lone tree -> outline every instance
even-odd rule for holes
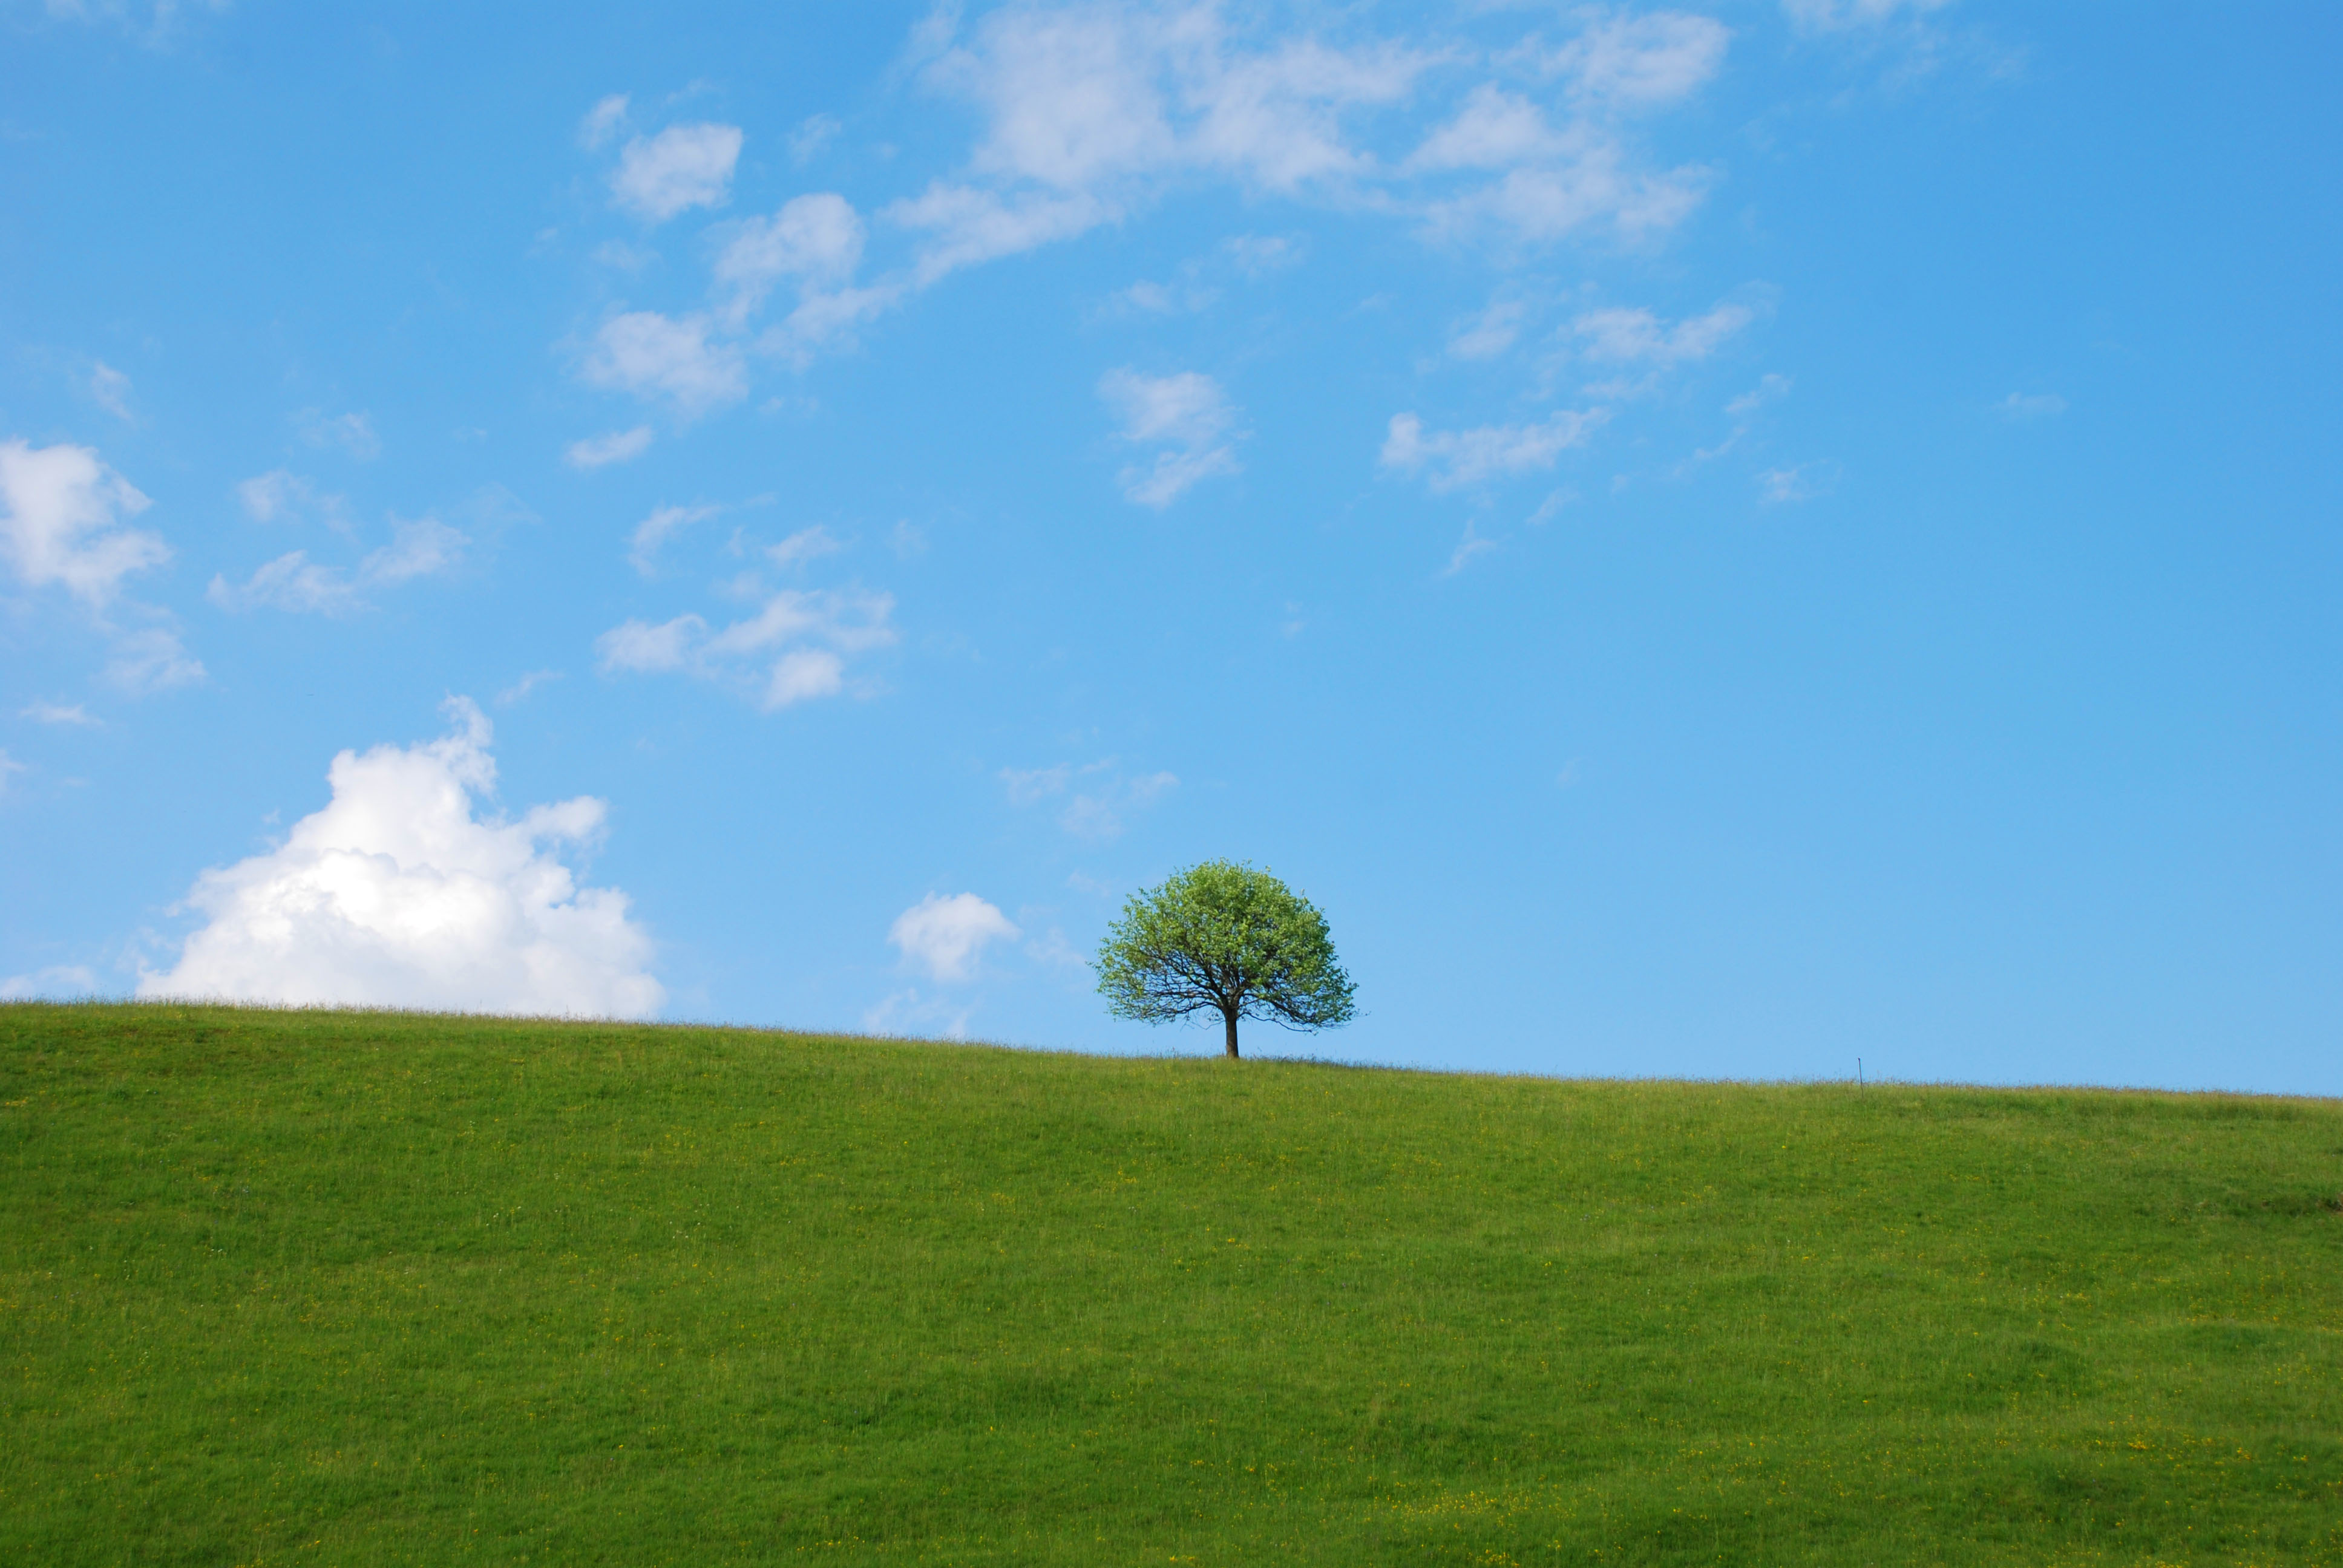
[[[1276,878],[1244,864],[1212,859],[1177,872],[1160,887],[1135,893],[1109,931],[1096,961],[1100,989],[1116,1016],[1151,1022],[1182,1019],[1208,1009],[1219,1010],[1225,1023],[1227,1056],[1239,1056],[1238,1020],[1253,1017],[1302,1030],[1339,1026],[1353,1018],[1353,984],[1337,962],[1322,913]]]

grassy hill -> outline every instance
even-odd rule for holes
[[[716,1563],[798,1559],[900,1563],[2259,1563],[2343,1562],[2343,1102],[2144,1093],[1550,1081],[1216,1060],[1114,1060],[761,1032],[348,1013],[15,1004],[0,1014],[0,1563]]]

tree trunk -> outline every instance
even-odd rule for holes
[[[1226,1036],[1226,1056],[1231,1059],[1237,1059],[1239,1054],[1237,1013],[1228,1010],[1224,1015]]]

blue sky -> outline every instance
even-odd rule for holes
[[[1482,1070],[1604,1073],[2063,1081],[2343,1092],[2338,686],[2338,15],[2323,6],[2117,8],[1807,0],[1644,9],[1538,5],[297,6],[49,3],[0,14],[0,990],[194,992],[885,1030],[1113,1050],[1217,1049],[1214,1035],[1109,1020],[1081,962],[1127,893],[1202,857],[1264,863],[1322,905],[1359,987],[1360,1021],[1314,1040],[1252,1026],[1252,1048]]]

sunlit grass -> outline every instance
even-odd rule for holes
[[[2343,1103],[2210,1095],[1496,1080],[1261,1061],[1119,1060],[702,1029],[169,1007],[7,1005],[0,1019],[0,1563],[713,1563],[793,1558],[905,1563],[2276,1563],[2343,1562]]]

